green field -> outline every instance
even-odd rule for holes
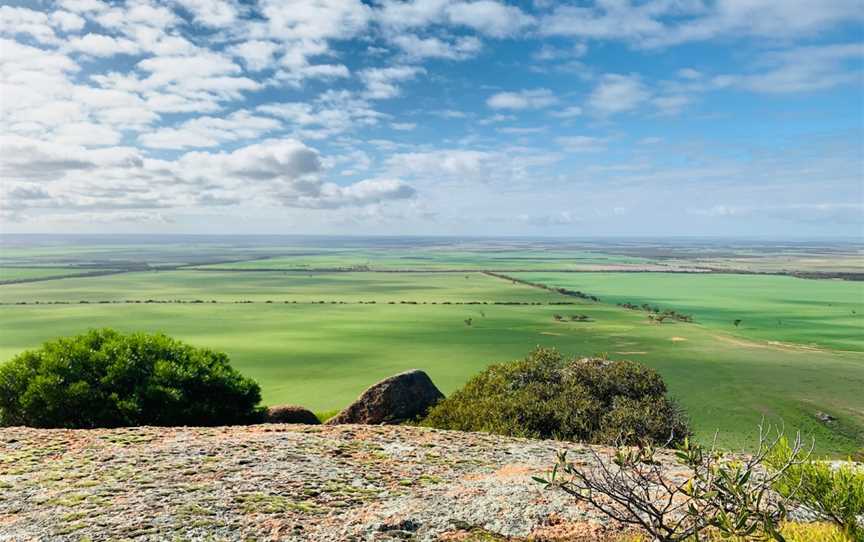
[[[708,441],[717,429],[722,446],[743,447],[763,415],[816,436],[819,451],[841,455],[864,449],[864,319],[864,283],[731,274],[601,273],[554,272],[589,265],[661,265],[667,249],[619,244],[608,254],[592,245],[570,248],[501,241],[489,245],[429,242],[421,246],[392,240],[370,249],[351,239],[326,246],[253,243],[34,246],[4,250],[1,260],[16,269],[20,278],[97,269],[124,271],[110,275],[56,279],[0,285],[0,362],[52,338],[106,325],[128,331],[161,331],[192,343],[228,352],[234,365],[260,383],[266,404],[297,403],[319,411],[342,408],[376,380],[413,367],[426,370],[446,394],[490,363],[520,358],[536,345],[555,346],[571,354],[590,355],[605,352],[612,358],[638,360],[658,369],[691,418],[698,437]],[[521,280],[586,292],[602,298],[596,303],[465,269],[522,269],[508,274]],[[620,308],[620,303],[650,304],[694,316],[695,323],[651,323],[646,312]],[[675,249],[671,255],[726,257],[728,251]],[[589,322],[555,321],[556,313],[566,320],[573,315],[588,315]],[[818,420],[819,412],[837,419],[829,425]],[[379,272],[388,269],[415,269],[421,272]],[[365,270],[326,272],[324,268]]]
[[[744,337],[767,341],[789,342],[826,348],[864,352],[864,282],[833,280],[812,280],[781,276],[732,275],[727,274],[613,273],[521,273],[512,275],[523,280],[588,292],[601,298],[603,302],[659,305],[662,309],[670,308],[682,313],[693,315],[697,322],[715,329],[729,331]],[[737,319],[742,320],[737,328],[732,323]]]
[[[88,270],[75,269],[59,267],[0,267],[0,284],[8,282],[73,275],[86,273]]]
[[[303,273],[171,271],[124,274],[2,286],[0,295],[4,301],[72,301],[72,305],[34,306],[4,306],[0,312],[0,360],[59,335],[77,333],[91,327],[111,326],[126,330],[162,331],[193,343],[229,352],[236,367],[261,382],[266,403],[299,403],[320,411],[343,407],[371,383],[399,371],[416,367],[427,370],[443,390],[449,393],[488,363],[518,358],[537,345],[557,346],[568,352],[588,355],[607,351],[611,357],[639,360],[659,369],[692,418],[700,438],[706,439],[719,428],[723,445],[740,446],[763,414],[816,433],[822,451],[849,452],[861,446],[864,374],[858,354],[778,345],[748,340],[707,325],[677,323],[657,325],[648,322],[644,314],[607,304],[547,305],[552,302],[579,300],[476,273]],[[79,300],[209,299],[224,301],[216,304],[110,305],[80,305]],[[555,322],[553,315],[587,314],[591,322]],[[839,419],[830,429],[816,422],[815,412],[827,412]],[[543,303],[529,306],[494,305],[495,301]],[[377,304],[332,305],[332,301],[373,301]],[[644,278],[640,275],[626,274],[615,283]],[[443,305],[439,303],[474,302],[487,305]],[[236,299],[251,299],[254,304],[233,304]],[[400,304],[401,299],[428,304]]]
[[[262,272],[188,271],[153,271],[118,274],[94,278],[90,277],[5,285],[0,290],[0,303],[61,301],[65,302],[141,300],[193,300],[230,302],[239,301],[296,301],[300,302],[333,301],[358,302],[362,301],[393,302],[408,301],[433,302],[510,301],[514,302],[567,301],[556,294],[508,282],[479,273],[440,273]]]
[[[629,256],[619,256],[587,251],[535,250],[339,250],[317,254],[299,251],[295,254],[244,262],[236,262],[208,265],[202,267],[220,269],[293,269],[316,268],[366,268],[376,270],[517,270],[550,269],[570,270],[592,265],[645,265],[653,262],[645,258]]]

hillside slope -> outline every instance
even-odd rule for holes
[[[337,426],[261,425],[217,428],[137,428],[106,430],[40,430],[25,428],[0,428],[0,540],[95,540],[132,538],[136,540],[458,540],[474,529],[518,538],[532,535],[544,540],[576,535],[591,540],[613,526],[604,526],[604,520],[559,492],[545,490],[530,477],[545,472],[554,461],[556,451],[566,446],[572,459],[591,462],[587,446],[408,427],[343,425]]]

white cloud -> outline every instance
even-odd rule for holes
[[[528,26],[534,23],[534,18],[524,13],[517,7],[491,0],[478,0],[467,2],[454,2],[446,8],[447,17],[452,24],[463,25],[490,36],[499,37],[511,36],[516,34]]]
[[[538,26],[541,34],[567,36],[603,40],[622,40],[638,47],[666,47],[687,42],[734,38],[738,36],[761,38],[784,39],[815,35],[837,25],[860,23],[864,18],[864,12],[857,0],[837,0],[814,7],[813,3],[806,0],[790,0],[779,2],[772,0],[720,0],[710,3],[698,1],[653,2],[639,3],[628,0],[598,2],[584,6],[560,5],[543,17]]]
[[[119,143],[122,137],[120,133],[110,126],[88,122],[81,122],[79,123],[70,123],[61,125],[54,131],[52,140],[58,143],[67,144],[91,146],[102,146],[115,145]]]
[[[25,8],[7,6],[0,6],[0,34],[13,36],[18,35],[28,35],[39,42],[48,43],[52,43],[57,40],[54,31],[49,22],[49,18],[45,13]]]
[[[586,136],[564,136],[555,139],[556,143],[568,152],[573,153],[589,153],[598,152],[606,150],[607,144],[607,140],[603,138],[599,138]]]
[[[279,48],[278,44],[270,41],[260,40],[249,40],[229,48],[229,51],[235,56],[241,58],[248,70],[255,71],[259,71],[270,67],[274,64],[275,55]]]
[[[534,18],[517,7],[493,0],[458,1],[452,0],[383,0],[375,18],[383,25],[398,28],[414,28],[435,25],[452,25],[470,28],[485,35],[500,38],[515,35],[534,24]]]
[[[864,44],[857,43],[820,46],[800,47],[768,55],[760,61],[764,68],[758,73],[731,79],[737,85],[756,92],[774,93],[807,92],[821,90],[844,84],[860,84],[862,80],[860,69],[845,63],[860,62],[864,57]]]
[[[413,59],[436,58],[460,60],[474,56],[483,48],[480,40],[472,36],[459,37],[451,41],[445,41],[436,37],[421,38],[412,34],[402,34],[391,38],[392,43],[399,47],[406,57]]]
[[[74,13],[67,11],[59,10],[50,14],[49,18],[52,26],[58,28],[63,32],[73,32],[81,30],[85,25],[86,22],[84,18]]]
[[[385,116],[371,108],[366,100],[360,99],[347,91],[328,91],[317,98],[313,103],[301,102],[287,102],[266,104],[258,107],[258,111],[284,120],[296,126],[300,135],[307,139],[317,139],[347,132],[360,127],[375,125]]]
[[[702,77],[702,73],[697,70],[690,68],[682,68],[677,71],[677,75],[682,78],[692,80],[700,79]]]
[[[81,37],[77,37],[68,41],[64,48],[70,51],[81,52],[92,56],[101,57],[109,57],[118,54],[126,54],[130,55],[137,54],[140,50],[138,44],[130,40],[123,38],[115,38],[100,34],[89,33]]]
[[[573,118],[582,115],[583,112],[581,107],[577,106],[569,106],[562,109],[551,112],[551,115],[558,118]]]
[[[637,75],[605,74],[598,85],[594,88],[587,101],[588,106],[596,113],[604,115],[626,112],[634,109],[650,98],[650,93]]]
[[[558,47],[543,43],[540,47],[532,56],[535,60],[543,62],[548,61],[573,60],[585,56],[588,49],[587,45],[583,43],[578,43],[569,47]]]
[[[364,70],[359,73],[360,77],[366,85],[366,91],[364,96],[370,99],[387,99],[399,96],[400,90],[397,83],[403,82],[412,79],[418,75],[425,73],[425,69],[415,66],[402,65],[382,68],[373,68]]]
[[[234,23],[238,16],[237,9],[232,2],[220,0],[174,0],[179,4],[192,13],[195,21],[210,27],[227,27]]]
[[[427,182],[438,182],[444,180],[459,184],[496,182],[511,186],[537,179],[535,168],[548,165],[560,159],[559,155],[546,152],[511,147],[503,150],[444,149],[429,151],[406,152],[390,155],[385,162],[385,168],[391,176],[414,178]]]
[[[347,186],[341,186],[334,183],[325,183],[320,187],[320,191],[313,196],[302,196],[294,200],[290,199],[286,204],[290,206],[317,208],[334,208],[348,206],[363,206],[381,203],[387,201],[413,198],[416,194],[416,190],[406,183],[398,179],[366,179]]]
[[[371,16],[371,9],[359,0],[293,0],[289,3],[278,0],[262,0],[261,5],[261,13],[266,17],[269,34],[273,38],[287,41],[304,40],[345,39],[353,36],[366,28]]]
[[[281,123],[271,118],[253,115],[246,111],[237,111],[225,117],[198,117],[187,121],[175,127],[165,127],[139,135],[138,139],[145,147],[173,149],[212,147],[228,142],[255,138],[280,128]]]
[[[0,164],[0,172],[3,179],[11,181],[56,181],[62,179],[68,172],[97,170],[101,168],[132,168],[141,166],[143,161],[138,149],[123,147],[116,147],[101,149],[88,149],[83,146],[41,141],[36,139],[12,135],[0,136],[0,155],[4,156]]]
[[[496,109],[509,109],[514,110],[537,109],[548,107],[557,103],[558,101],[555,95],[549,89],[541,88],[536,89],[524,90],[513,92],[503,92],[497,93],[488,98],[486,103],[490,107]]]

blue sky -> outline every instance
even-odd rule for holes
[[[864,10],[859,0],[657,0],[535,1],[459,0],[127,1],[10,2],[0,7],[0,179],[0,228],[6,232],[278,233],[613,236],[663,235],[803,237],[864,235]]]

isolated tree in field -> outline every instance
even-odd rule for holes
[[[0,367],[0,425],[25,425],[38,427],[89,428],[146,425],[229,425],[259,421],[262,415],[259,385],[232,369],[226,354],[191,346],[161,334],[123,334],[110,329],[100,329],[45,343],[38,349],[23,352]]]
[[[742,320],[740,319],[735,319],[733,322],[734,325],[737,329],[742,322]]]
[[[473,319],[469,317],[470,318],[465,319],[464,322],[466,326],[471,326],[473,323]]]

